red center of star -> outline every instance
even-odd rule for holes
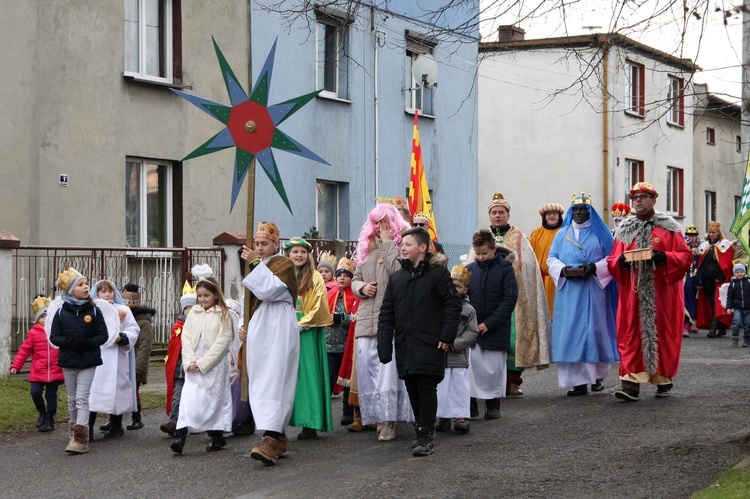
[[[234,106],[231,110],[227,126],[236,146],[250,153],[255,154],[269,147],[270,147],[275,129],[275,126],[270,116],[266,107],[253,101],[249,100],[241,104]],[[256,127],[255,131],[251,133],[247,131],[246,124],[250,121],[254,122]]]

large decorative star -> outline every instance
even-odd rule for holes
[[[328,165],[330,164],[276,127],[284,121],[321,92],[317,91],[268,107],[269,90],[271,79],[276,45],[275,41],[249,97],[242,88],[216,42],[212,37],[214,46],[232,106],[227,106],[173,89],[173,91],[219,121],[227,126],[221,131],[185,157],[183,161],[229,148],[235,147],[235,163],[232,180],[231,212],[253,157],[258,161],[290,212],[292,211],[272,150],[274,148],[287,151]]]

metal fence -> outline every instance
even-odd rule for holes
[[[126,283],[139,284],[142,304],[155,309],[154,326],[154,343],[168,343],[171,326],[179,312],[179,300],[184,282],[191,278],[189,271],[193,265],[205,263],[212,267],[215,275],[223,285],[224,264],[225,258],[223,248],[106,248],[23,246],[13,251],[13,278],[11,350],[18,350],[34,320],[30,304],[38,293],[52,297],[56,295],[55,284],[59,273],[70,267],[75,268],[93,283],[102,279],[108,279],[121,289]]]

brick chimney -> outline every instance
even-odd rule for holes
[[[521,41],[525,39],[525,31],[522,29],[513,25],[501,25],[498,29],[498,41],[500,42]]]

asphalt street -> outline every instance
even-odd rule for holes
[[[682,498],[710,484],[724,468],[750,456],[750,348],[732,348],[727,338],[707,339],[704,331],[685,339],[679,375],[671,398],[655,399],[653,386],[643,387],[640,402],[618,402],[611,394],[618,386],[616,366],[607,378],[605,391],[583,397],[566,397],[565,390],[557,387],[556,368],[524,373],[524,397],[502,400],[500,421],[476,420],[469,435],[438,434],[433,456],[413,458],[409,447],[414,434],[410,424],[400,424],[395,441],[379,443],[374,432],[351,434],[338,424],[342,399],[333,399],[336,430],[315,440],[296,441],[297,429],[290,429],[290,457],[269,468],[245,456],[258,436],[230,437],[224,451],[208,454],[206,435],[191,435],[181,457],[168,450],[171,440],[157,429],[165,417],[163,411],[153,409],[144,414],[145,429],[126,432],[125,437],[106,441],[97,436],[88,455],[68,456],[63,451],[68,439],[65,424],[50,434],[31,432],[3,438],[0,443],[1,497],[85,498],[90,497],[190,498],[219,497],[377,497],[652,498]],[[158,391],[164,386],[157,371],[147,388]]]

